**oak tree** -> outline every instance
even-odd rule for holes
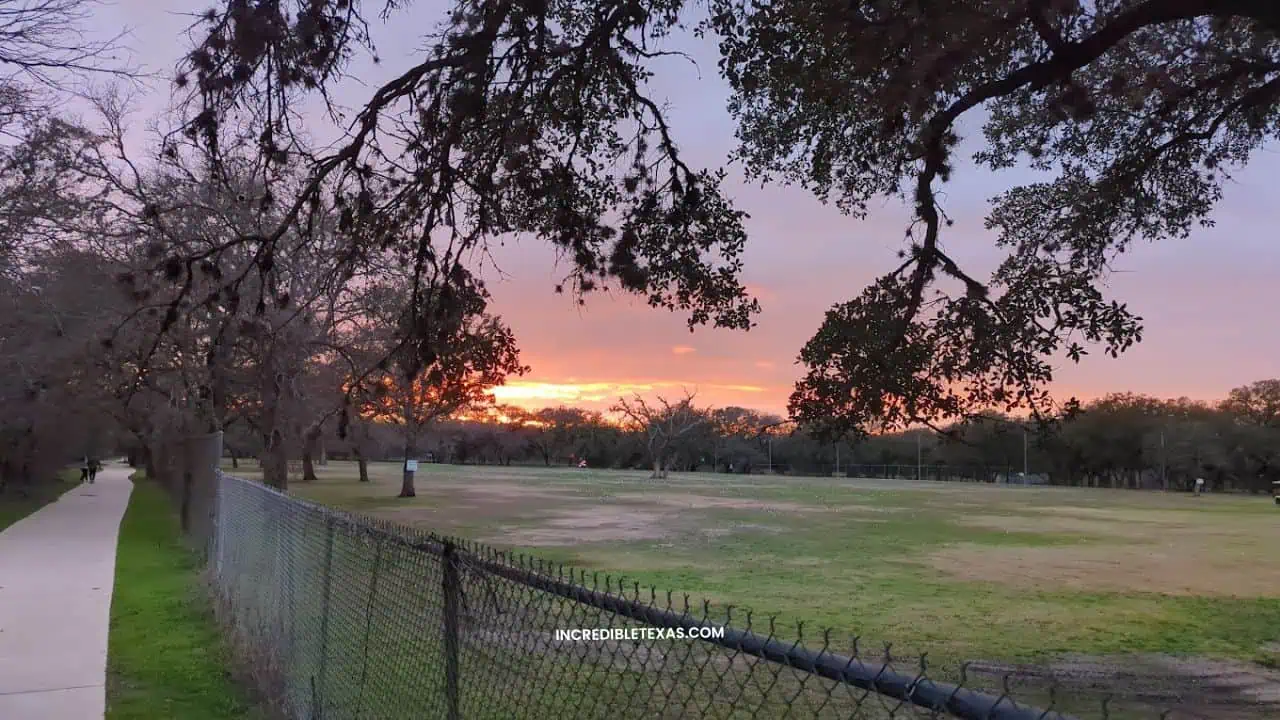
[[[391,346],[383,355],[382,372],[355,384],[354,394],[362,399],[361,416],[393,422],[400,427],[405,461],[416,460],[423,434],[434,424],[461,411],[494,402],[490,389],[504,383],[509,376],[523,375],[529,369],[521,363],[513,334],[500,318],[486,313],[488,297],[482,286],[455,265],[450,278],[436,272],[426,278],[399,276],[395,282],[372,288],[369,298],[379,297],[383,324],[396,330],[387,338]],[[405,465],[400,497],[415,497],[414,472]]]
[[[643,437],[652,466],[651,479],[665,479],[678,451],[684,449],[681,444],[709,424],[707,413],[694,405],[694,394],[686,392],[684,397],[674,402],[658,395],[655,403],[648,402],[637,393],[630,401],[622,397],[610,410],[620,415],[627,428]]]
[[[730,107],[739,123],[740,155],[752,177],[799,183],[858,219],[881,197],[901,197],[913,213],[899,265],[851,300],[834,306],[799,357],[807,369],[789,404],[796,419],[836,432],[971,416],[987,408],[1049,410],[1053,364],[1063,356],[1077,360],[1095,345],[1114,356],[1141,339],[1141,319],[1102,289],[1112,262],[1138,242],[1183,236],[1206,224],[1230,174],[1280,131],[1280,6],[1266,0],[966,0],[846,2],[713,0],[710,28],[720,36],[724,72],[734,91]],[[993,172],[1030,171],[1032,178],[994,197],[985,223],[1004,259],[988,277],[961,266],[950,251],[944,184],[965,176],[962,137],[972,136],[972,162]]]
[[[1096,347],[1115,356],[1142,338],[1141,317],[1102,290],[1112,262],[1138,242],[1184,236],[1206,223],[1229,175],[1277,133],[1280,90],[1280,7],[1270,0],[860,0],[711,0],[697,31],[716,37],[748,178],[798,183],[858,219],[883,197],[902,197],[912,213],[900,265],[830,312],[799,356],[807,371],[789,402],[794,419],[830,436],[1027,408],[1040,415],[1054,409],[1047,388],[1059,357],[1078,359]],[[353,264],[368,250],[391,252],[418,269],[444,256],[464,260],[507,233],[533,235],[562,250],[571,263],[569,287],[583,293],[610,281],[689,314],[691,322],[747,327],[756,308],[739,281],[743,217],[719,192],[720,173],[690,168],[680,157],[674,130],[646,85],[667,36],[681,31],[696,8],[682,0],[603,0],[591,3],[458,0],[414,61],[372,91],[333,145],[313,145],[293,124],[307,100],[326,100],[355,60],[376,59],[369,20],[397,17],[410,3],[349,0],[221,1],[203,17],[203,33],[176,80],[191,91],[188,133],[214,157],[235,141],[255,143],[263,165],[299,163],[308,175],[297,196],[281,196],[282,218],[273,228],[238,238],[240,244],[269,252],[315,201],[342,203]],[[964,135],[977,141],[972,160],[997,174],[1019,169],[1033,176],[995,197],[985,223],[1004,259],[989,276],[961,266],[950,249],[944,185],[962,173]]]

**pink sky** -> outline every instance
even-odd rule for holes
[[[679,394],[682,387],[698,391],[701,403],[741,405],[782,412],[792,385],[801,372],[793,360],[830,305],[855,296],[871,278],[889,269],[903,234],[905,213],[899,203],[888,202],[863,222],[847,219],[797,188],[750,187],[738,182],[729,186],[738,206],[752,214],[745,277],[765,307],[757,328],[747,333],[702,330],[690,335],[682,319],[626,299],[595,296],[585,309],[552,292],[556,279],[551,251],[532,242],[501,249],[497,256],[506,279],[488,275],[498,311],[516,331],[533,373],[500,392],[502,400],[533,407],[562,403],[603,409],[628,392]],[[1144,342],[1118,360],[1092,356],[1077,366],[1065,364],[1053,389],[1062,396],[1094,397],[1117,391],[1211,399],[1249,381],[1280,376],[1280,325],[1275,320],[1280,303],[1280,247],[1272,235],[1280,220],[1271,177],[1280,171],[1280,162],[1270,148],[1228,189],[1214,216],[1218,225],[1186,239],[1138,247],[1121,261],[1108,287],[1147,320]],[[733,146],[733,127],[723,106],[728,90],[715,76],[714,45],[686,37],[677,44],[698,61],[698,69],[678,60],[661,68],[655,86],[674,108],[673,125],[691,164],[720,165]],[[102,28],[133,27],[133,46],[141,63],[167,77],[184,47],[180,34],[195,6],[178,0],[121,0],[99,14]],[[999,260],[981,223],[987,200],[1018,179],[960,166],[947,190],[947,211],[957,221],[944,238],[949,253],[969,269],[990,269]],[[444,10],[441,2],[421,2],[389,28],[374,29],[384,63],[378,68],[355,68],[365,86],[351,85],[337,95],[352,106],[371,93],[370,85],[406,67],[406,59]],[[143,114],[160,110],[168,91],[163,82],[142,103]]]

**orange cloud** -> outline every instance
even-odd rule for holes
[[[672,353],[676,355],[682,355],[691,354],[697,352],[696,348],[688,346],[679,345],[671,348]]]
[[[642,380],[581,382],[560,382],[516,380],[490,391],[498,402],[529,409],[560,405],[580,406],[589,409],[599,409],[613,404],[621,397],[627,397],[637,394],[651,397],[657,393],[671,398],[686,390],[697,394],[699,404],[724,405],[742,401],[740,395],[752,395],[756,402],[772,406],[776,401],[773,396],[779,394],[778,389],[748,384],[707,383],[673,380]],[[785,396],[786,388],[780,395]]]
[[[755,367],[766,370],[773,370],[776,366],[774,362],[761,360],[754,363]]]

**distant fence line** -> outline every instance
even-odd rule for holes
[[[218,436],[184,440],[155,462],[155,471],[174,495],[190,538],[206,555],[218,612],[260,687],[283,716],[300,720],[531,718],[864,718],[871,720],[930,717],[975,720],[1048,720],[1111,717],[1108,703],[1095,696],[1073,698],[1037,693],[1036,702],[1020,703],[1006,687],[979,684],[962,673],[952,683],[933,679],[924,657],[904,665],[887,652],[864,654],[855,641],[842,648],[830,633],[781,635],[772,620],[759,624],[750,615],[629,583],[315,504],[216,470]],[[563,630],[610,628],[627,639],[563,640]],[[685,631],[683,637],[637,630],[645,627]],[[1198,717],[1150,713],[1115,717]]]
[[[954,465],[880,464],[855,464],[841,466],[835,474],[852,478],[887,479],[902,479],[928,481],[993,483],[1027,485],[1048,485],[1050,480],[1048,475],[1041,473],[1023,473],[1020,468],[1009,466],[975,465],[968,466]]]

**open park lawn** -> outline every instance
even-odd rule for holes
[[[805,621],[807,639],[829,626],[837,637],[861,636],[863,650],[894,642],[893,656],[908,658],[927,651],[932,666],[948,676],[970,661],[970,671],[995,675],[1033,665],[1063,678],[1095,676],[1121,666],[1132,682],[1204,685],[1280,703],[1280,507],[1264,496],[1197,496],[1151,492],[693,473],[652,481],[644,472],[482,466],[421,465],[414,499],[398,499],[400,468],[395,464],[372,464],[370,483],[359,483],[354,463],[331,462],[313,483],[292,482],[291,492],[320,502],[604,573],[700,598],[754,612],[757,619],[777,615],[781,636],[794,637],[794,623]],[[237,474],[254,478],[257,469],[243,464]]]

